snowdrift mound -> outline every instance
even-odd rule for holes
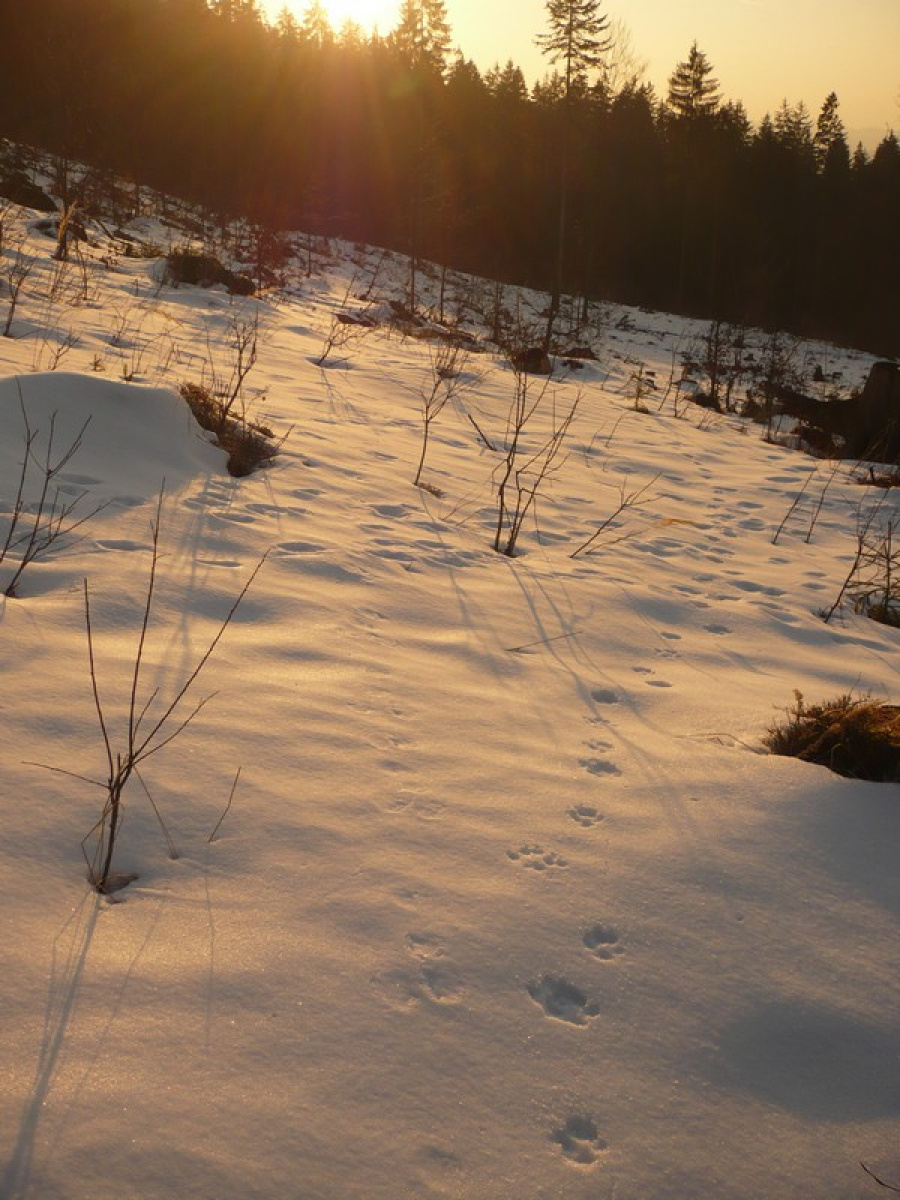
[[[26,443],[26,420],[33,436],[31,469],[27,473],[24,502],[34,503],[43,483],[43,465],[47,462],[52,428],[51,464],[58,463],[84,430],[80,446],[54,478],[55,488],[64,494],[90,489],[92,499],[136,503],[157,494],[164,479],[167,493],[179,492],[194,478],[224,471],[224,454],[207,441],[184,401],[172,390],[114,381],[76,373],[47,373],[0,379],[0,478],[12,484],[20,478]]]

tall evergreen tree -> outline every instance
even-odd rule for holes
[[[811,116],[807,107],[803,101],[791,106],[785,98],[776,112],[774,120],[774,129],[777,142],[785,149],[796,155],[798,159],[802,158],[814,161],[813,125]]]
[[[546,0],[549,30],[536,36],[535,42],[552,63],[563,62],[566,93],[569,97],[577,80],[586,76],[590,70],[599,68],[612,45],[608,35],[609,18],[601,13],[599,0]]]
[[[439,76],[443,76],[451,46],[450,28],[444,0],[402,0],[398,22],[391,36],[392,44],[405,63],[417,71],[425,70]]]
[[[669,80],[667,102],[670,109],[679,117],[689,119],[708,117],[715,113],[721,101],[718,82],[712,75],[713,69],[707,57],[694,41],[686,60],[678,64]]]
[[[611,45],[608,35],[609,18],[601,13],[599,0],[546,0],[549,31],[536,35],[536,43],[552,63],[562,62],[564,66],[564,125],[562,133],[562,155],[559,196],[556,270],[544,343],[548,349],[552,339],[553,327],[563,289],[566,257],[571,141],[573,126],[573,99],[577,93],[584,93],[589,72],[600,67]]]
[[[484,82],[491,94],[501,101],[514,102],[522,102],[528,99],[528,90],[524,75],[520,67],[514,64],[513,60],[509,59],[503,69],[497,64],[486,73]]]
[[[306,44],[320,49],[334,41],[334,32],[324,8],[320,0],[311,0],[304,11],[300,27],[300,37]]]
[[[831,92],[824,102],[820,111],[813,140],[813,144],[817,165],[820,170],[824,168],[830,149],[835,142],[842,140],[846,146],[846,133],[843,123],[838,114],[839,102],[836,93]]]

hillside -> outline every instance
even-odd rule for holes
[[[12,520],[28,422],[35,434],[24,500],[33,502],[52,416],[56,450],[82,442],[54,479],[62,501],[94,516],[23,571],[15,598],[0,599],[0,908],[5,928],[0,1008],[5,1083],[0,1100],[0,1193],[5,1199],[388,1200],[458,1197],[468,1200],[854,1200],[880,1192],[858,1163],[899,1182],[900,1026],[896,1003],[900,812],[895,785],[859,782],[762,751],[762,737],[799,689],[810,701],[849,691],[897,696],[898,633],[844,606],[827,625],[819,614],[836,600],[853,558],[860,505],[896,512],[894,493],[859,486],[857,464],[820,461],[762,437],[760,426],[697,406],[674,366],[706,330],[674,316],[599,305],[583,335],[597,356],[517,383],[539,407],[522,441],[535,452],[579,400],[568,435],[511,558],[494,552],[498,478],[518,376],[488,337],[491,284],[450,276],[446,308],[468,336],[448,366],[442,326],[398,320],[409,264],[368,247],[297,240],[280,282],[255,297],[163,282],[161,252],[185,243],[184,217],[151,213],[119,232],[96,224],[64,265],[37,213],[11,206],[4,215],[3,271],[30,262],[0,354],[0,536]],[[159,564],[140,689],[153,714],[177,695],[264,552],[269,554],[190,695],[211,698],[181,735],[141,771],[178,856],[172,856],[140,780],[131,780],[115,865],[138,879],[109,898],[89,889],[80,846],[100,816],[107,763],[91,690],[82,581],[88,579],[97,684],[115,745],[122,742],[150,566],[152,522],[163,483]],[[256,341],[239,402],[284,442],[270,468],[237,480],[175,392],[186,381],[230,392]],[[871,358],[814,343],[797,352],[847,392],[864,381]],[[431,426],[421,489],[412,486],[438,366],[454,389]],[[510,318],[526,326],[547,298],[507,291]],[[424,304],[439,297],[435,271],[420,280]],[[364,314],[373,325],[334,323],[337,312]],[[588,553],[572,556],[611,517]],[[748,334],[758,360],[766,339]]]

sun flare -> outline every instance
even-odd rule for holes
[[[376,27],[382,35],[388,32],[396,25],[398,10],[398,0],[320,0],[333,29],[338,30],[349,20],[360,26],[365,33],[371,33]],[[302,19],[308,6],[307,0],[292,0],[288,6],[298,18]]]

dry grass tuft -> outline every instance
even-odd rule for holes
[[[763,743],[775,754],[794,757],[822,765],[843,776],[880,782],[900,782],[900,707],[867,697],[858,698],[845,694],[817,705],[807,705],[799,691],[795,691],[795,706],[786,710],[786,721],[772,724]]]
[[[227,469],[232,476],[243,477],[262,467],[268,466],[275,457],[281,443],[275,442],[272,430],[261,424],[229,415],[224,402],[212,394],[208,389],[194,383],[185,383],[178,389],[201,427],[215,434],[218,445],[228,454]]]

